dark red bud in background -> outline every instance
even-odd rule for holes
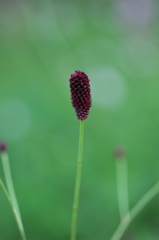
[[[119,159],[125,157],[125,149],[122,147],[116,147],[114,151],[114,155],[116,159]]]
[[[7,150],[7,145],[4,141],[0,141],[0,153],[6,152]]]

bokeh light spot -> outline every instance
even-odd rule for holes
[[[120,1],[116,1],[116,3],[114,5],[118,13],[124,21],[125,24],[127,24],[138,27],[143,27],[148,25],[152,23],[152,22],[156,16],[155,3],[155,1],[151,0],[122,0]]]
[[[0,135],[1,139],[10,140],[15,141],[21,139],[28,131],[31,125],[31,114],[29,109],[27,105],[20,99],[10,98],[9,98],[2,100],[0,103]]]
[[[87,70],[88,75],[91,80],[92,92],[93,101],[100,105],[105,107],[110,108],[118,107],[125,101],[127,93],[126,85],[124,81],[124,78],[120,72],[115,68],[111,66],[101,66],[91,69]]]
[[[120,47],[118,53],[119,64],[126,70],[129,75],[134,76],[148,78],[153,76],[158,70],[158,64],[159,58],[157,49],[155,45],[151,40],[146,39],[142,37],[137,36],[135,37],[127,38]]]

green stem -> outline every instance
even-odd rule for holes
[[[134,219],[148,203],[159,193],[159,182],[157,182],[145,195],[141,198],[131,210],[130,212],[126,214],[126,215],[120,223],[111,239],[112,240],[120,240],[123,235],[130,224]]]
[[[73,202],[72,217],[71,234],[71,240],[75,240],[76,239],[77,223],[77,216],[78,212],[79,198],[80,189],[81,177],[82,159],[83,147],[84,127],[84,121],[82,120],[80,120],[80,126],[79,139],[78,156],[77,163],[76,180],[75,185],[74,198]]]
[[[8,191],[8,193],[1,181],[1,185],[8,199],[11,204],[12,209],[16,219],[18,226],[22,239],[22,240],[26,240],[26,237],[23,225],[19,208],[15,193],[13,184],[13,180],[12,179],[10,167],[8,154],[7,153],[3,153],[1,154],[3,167],[6,180]]]
[[[1,186],[3,191],[7,198],[12,208],[13,211],[13,207],[12,202],[10,198],[9,194],[4,184],[0,178],[0,186]],[[14,211],[13,212],[14,214]]]
[[[128,188],[128,174],[127,165],[127,161],[125,157],[124,157],[120,159],[116,159],[116,169],[117,187],[118,202],[120,218],[122,220],[126,215],[129,211],[129,205]]]
[[[4,193],[11,207],[16,221],[19,229],[20,230],[17,216],[15,210],[14,212],[14,207],[12,203],[11,199],[7,190],[4,184],[0,178],[0,186],[1,186]]]

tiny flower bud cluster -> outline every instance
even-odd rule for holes
[[[121,159],[121,158],[125,157],[125,149],[122,147],[116,147],[116,149],[114,151],[114,155],[117,159]]]
[[[0,153],[6,152],[7,150],[7,145],[4,141],[0,141]]]

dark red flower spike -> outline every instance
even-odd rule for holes
[[[88,116],[91,105],[91,98],[90,81],[88,78],[88,77],[84,72],[77,70],[73,73],[75,74],[71,74],[70,82],[70,86],[71,94],[72,105],[75,109],[76,115],[78,119],[83,120],[87,118]]]

